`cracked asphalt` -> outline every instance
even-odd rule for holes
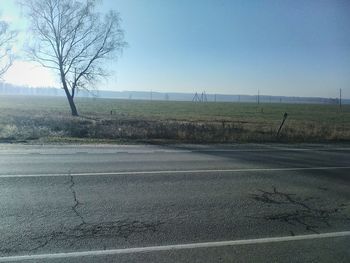
[[[0,148],[0,257],[46,254],[184,244],[206,242],[292,236],[346,231],[350,231],[350,145],[343,144],[295,145],[268,144],[226,145],[176,145],[169,146],[135,145],[114,146],[110,145],[55,145],[39,146],[2,144]],[[24,262],[350,262],[350,236],[344,237],[215,248],[208,248],[76,258],[31,260]],[[175,174],[168,171],[182,171]]]

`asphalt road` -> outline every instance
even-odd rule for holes
[[[123,146],[98,145],[94,146],[37,146],[0,144],[0,262],[226,262],[350,262],[350,146],[346,145],[227,145],[195,146],[189,145],[157,146],[145,145]]]

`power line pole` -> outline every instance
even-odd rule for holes
[[[258,88],[258,93],[257,100],[258,106],[260,103],[260,91]]]
[[[205,91],[203,91],[201,97],[201,101],[203,102],[207,102],[207,96]]]
[[[192,102],[200,102],[200,99],[198,93],[196,92],[192,100]]]
[[[342,109],[342,90],[340,87],[340,97],[339,95],[340,99],[339,101],[340,109],[341,111]]]

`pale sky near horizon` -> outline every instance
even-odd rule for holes
[[[129,47],[125,50],[117,63],[109,63],[113,73],[108,80],[101,83],[100,88],[119,91],[128,90],[171,92],[200,92],[204,90],[208,93],[243,94],[256,94],[259,88],[261,94],[294,96],[337,97],[341,87],[345,97],[350,98],[350,1],[340,0],[219,0],[104,0],[102,10],[114,9],[120,12]],[[52,72],[19,58],[5,76],[5,81],[16,84],[34,86],[60,86]],[[0,0],[0,18],[11,22],[14,27],[24,29],[26,22],[14,0]]]

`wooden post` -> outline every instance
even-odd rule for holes
[[[286,113],[284,113],[283,119],[281,124],[277,133],[277,136],[279,136],[281,130],[288,116],[288,114]]]

